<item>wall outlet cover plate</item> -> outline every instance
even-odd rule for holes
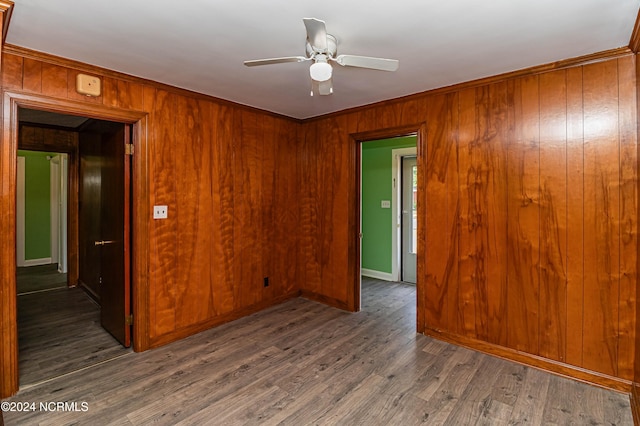
[[[155,205],[153,209],[153,218],[156,219],[166,219],[168,216],[168,206],[164,205]]]

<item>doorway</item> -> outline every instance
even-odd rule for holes
[[[16,225],[17,294],[23,294],[63,287],[67,286],[67,265],[66,261],[67,231],[67,183],[68,155],[63,153],[18,150],[17,167]]]
[[[350,231],[349,244],[349,252],[354,254],[349,256],[347,267],[353,283],[347,287],[347,308],[355,313],[361,310],[362,302],[363,263],[362,258],[364,236],[362,231],[363,217],[363,195],[362,184],[364,180],[362,167],[363,155],[362,147],[368,142],[386,139],[393,139],[405,136],[411,136],[415,138],[416,155],[417,163],[417,208],[424,204],[423,190],[421,190],[421,153],[426,143],[427,130],[425,122],[411,125],[382,129],[350,134],[353,163],[352,171],[350,176],[351,188],[349,199],[350,213],[347,226]],[[422,261],[420,256],[416,256],[416,282],[415,286],[416,302],[416,307],[419,313],[424,301],[425,290],[420,274]],[[417,238],[416,245],[418,254],[424,243],[423,220],[418,214],[417,219]],[[418,333],[424,331],[424,322],[421,316],[417,315],[416,321]]]
[[[17,267],[27,267],[41,265],[55,265],[54,269],[63,274],[67,273],[66,254],[66,240],[68,155],[64,153],[18,150],[17,177],[16,216],[17,227],[16,231]]]
[[[15,241],[16,222],[15,207],[17,150],[18,146],[18,112],[21,108],[108,120],[130,124],[133,128],[133,147],[136,153],[132,167],[132,201],[131,218],[132,230],[131,267],[132,307],[136,314],[133,324],[133,340],[134,352],[143,351],[150,348],[149,325],[149,283],[148,279],[149,257],[148,243],[150,230],[148,215],[150,202],[149,181],[148,116],[147,112],[102,105],[98,102],[75,101],[5,90],[3,100],[3,111],[4,123],[0,156],[0,167],[3,171],[3,184],[9,195],[0,200],[4,214],[0,216],[0,233],[5,236],[4,241]],[[9,397],[19,390],[18,345],[16,301],[16,255],[15,244],[1,244],[0,271],[2,291],[0,291],[0,324],[2,345],[0,345],[0,398]],[[77,264],[77,238],[69,238],[68,249],[69,281],[74,277],[77,283],[77,270],[71,267]],[[77,188],[69,188],[69,200],[77,194]],[[74,231],[69,220],[69,236]],[[70,173],[76,169],[70,167]]]
[[[403,188],[405,182],[409,185],[414,184],[413,177],[417,177],[416,151],[417,135],[408,136],[368,141],[361,143],[361,184],[360,188],[361,198],[361,274],[367,277],[396,282],[403,281],[416,284],[416,273],[417,231],[417,205],[407,197],[415,197],[418,188],[409,187],[404,193]],[[405,161],[412,161],[415,167],[413,175],[403,176],[403,165]],[[413,226],[413,232],[401,232],[407,226]],[[403,201],[408,205],[403,208]]]
[[[35,264],[52,263],[56,259],[56,269],[66,269],[67,237],[78,241],[70,246],[78,248],[70,269],[78,270],[77,279],[65,281],[65,285],[27,292],[23,291],[25,282],[32,282],[42,286],[53,278],[30,268],[18,268],[16,279],[19,348],[20,386],[26,386],[76,371],[129,353],[131,324],[124,324],[130,312],[130,281],[129,240],[130,196],[129,162],[124,148],[130,139],[130,126],[123,123],[21,108],[18,112],[18,147],[33,150],[19,152],[43,162],[41,174],[34,166],[28,169],[32,171],[22,183],[18,166],[17,233],[32,237],[18,249],[18,264],[21,260],[20,250],[39,243],[42,254]],[[55,209],[61,202],[58,186],[67,175],[66,186],[80,189],[63,210]],[[19,216],[30,212],[44,216],[38,226],[26,226]],[[36,192],[36,202],[21,208],[20,192]],[[64,173],[60,167],[68,156],[72,159],[73,173]],[[67,232],[65,227],[54,226],[67,218],[75,232]],[[58,155],[42,151],[51,148],[69,152]]]

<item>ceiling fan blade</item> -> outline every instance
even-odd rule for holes
[[[380,58],[369,57],[350,55],[340,55],[334,60],[339,64],[343,66],[348,66],[372,69],[386,71],[396,71],[399,66],[399,60]]]
[[[327,35],[325,23],[324,21],[313,18],[305,18],[303,19],[307,32],[307,38],[310,44],[315,51],[319,53],[323,53],[327,51]]]
[[[294,56],[290,57],[273,58],[254,60],[244,61],[244,65],[249,67],[256,66],[284,63],[293,62],[302,62],[310,59],[302,56]]]

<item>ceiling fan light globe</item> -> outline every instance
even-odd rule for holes
[[[312,79],[319,82],[323,82],[331,79],[332,73],[332,67],[329,63],[325,62],[314,62],[310,67],[310,75]]]

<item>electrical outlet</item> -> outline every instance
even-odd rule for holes
[[[264,286],[265,288],[269,286],[269,279],[270,278],[266,277],[264,279]]]
[[[168,206],[164,205],[157,205],[155,206],[154,207],[153,214],[153,218],[156,219],[167,219],[168,215]]]

